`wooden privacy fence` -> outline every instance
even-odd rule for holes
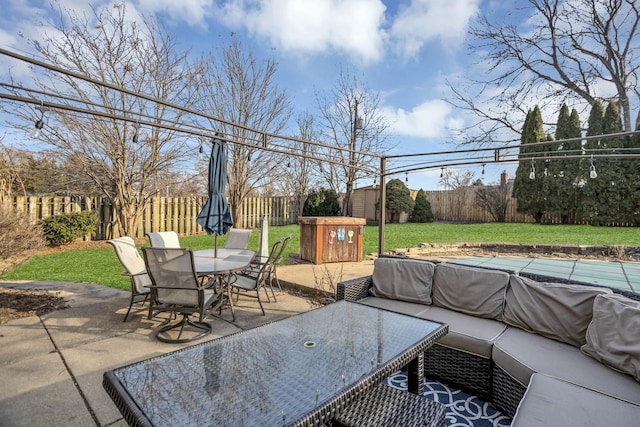
[[[98,217],[94,238],[96,240],[103,240],[118,237],[114,235],[114,226],[113,207],[108,199],[101,197],[94,197],[72,196],[68,197],[48,196],[41,197],[33,196],[14,196],[12,200],[13,206],[22,211],[28,212],[32,222],[36,222],[42,219],[62,213],[78,212],[87,210],[96,212]],[[171,230],[183,235],[192,235],[204,233],[203,229],[196,223],[197,216],[206,201],[206,197],[165,197],[157,196],[150,199],[145,206],[142,219],[134,234],[133,238],[142,238],[148,232],[167,231]],[[284,225],[296,223],[298,214],[294,197],[250,197],[245,199],[239,208],[240,220],[234,227],[241,228],[258,228],[261,220],[266,214],[270,225]]]
[[[478,206],[476,202],[476,189],[473,187],[468,187],[453,190],[431,191],[426,191],[425,194],[431,205],[435,221],[470,222],[495,222],[493,216],[486,210]],[[507,198],[507,203],[506,222],[511,223],[523,222],[524,223],[530,223],[535,222],[533,216],[517,212],[517,201],[509,194]]]
[[[478,206],[476,201],[477,191],[482,188],[473,186],[452,190],[430,191],[425,192],[427,199],[430,202],[435,221],[460,222],[494,222],[496,221],[490,212]],[[510,223],[534,223],[535,221],[532,215],[517,212],[517,199],[511,197],[511,192],[509,191],[507,197],[507,205],[505,222]],[[543,217],[543,222],[547,224],[561,224],[563,219],[558,216],[550,213],[545,213]],[[610,222],[608,226],[632,226],[635,224],[623,222]],[[589,224],[589,220],[574,220],[571,224]]]

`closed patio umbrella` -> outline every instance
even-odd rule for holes
[[[268,218],[265,214],[262,219],[261,223],[260,240],[259,245],[258,256],[260,260],[266,260],[269,254],[268,230],[268,225],[269,223]]]
[[[197,223],[202,226],[207,233],[215,235],[215,241],[214,256],[217,256],[217,236],[226,233],[233,224],[228,203],[225,196],[225,190],[227,182],[226,172],[227,168],[227,150],[226,143],[219,139],[213,139],[208,171],[208,199],[197,218]]]

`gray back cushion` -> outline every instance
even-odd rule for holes
[[[431,299],[432,281],[435,265],[430,262],[418,260],[393,258],[378,258],[374,263],[374,270],[372,276],[372,285],[371,294],[375,296],[410,302],[430,305],[432,301]]]
[[[633,376],[636,381],[640,381],[640,302],[617,294],[604,295],[595,298],[593,310],[593,319],[588,328],[586,335],[586,344],[581,347],[582,352],[609,366]]]
[[[433,305],[480,317],[501,320],[505,293],[509,280],[509,273],[493,270],[469,267],[443,263],[436,266],[433,287]]]
[[[612,292],[608,289],[589,286],[539,282],[523,277],[512,275],[510,281],[510,286],[507,292],[504,313],[504,321],[512,326],[578,347],[586,343],[585,333],[592,319],[593,303],[596,296]]]

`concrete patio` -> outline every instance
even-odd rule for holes
[[[120,413],[102,387],[102,376],[105,371],[143,359],[175,350],[188,345],[164,344],[153,338],[153,330],[165,320],[166,314],[147,321],[147,305],[141,309],[133,309],[126,323],[121,322],[129,304],[129,292],[93,284],[58,282],[0,282],[0,286],[15,288],[51,290],[68,300],[69,308],[44,315],[21,318],[0,325],[0,375],[3,379],[0,391],[0,426],[115,426],[126,425]],[[213,325],[213,334],[200,342],[224,336],[306,311],[314,308],[310,294],[314,293],[316,280],[327,274],[345,279],[371,274],[373,261],[360,263],[331,264],[327,268],[305,264],[279,267],[278,273],[282,281],[296,284],[292,292],[279,292],[277,302],[265,303],[266,316],[262,316],[256,300],[242,297],[236,306],[237,322],[232,322],[230,310],[225,309],[220,316],[211,316],[206,320]]]

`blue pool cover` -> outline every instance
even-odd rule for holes
[[[471,266],[509,270],[515,273],[528,273],[611,287],[640,293],[640,262],[574,260],[537,258],[499,257],[472,257],[470,258],[457,258],[448,262]]]

